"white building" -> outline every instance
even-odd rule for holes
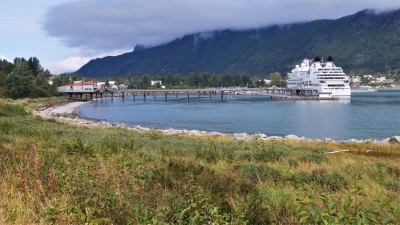
[[[352,81],[355,83],[360,83],[360,77],[356,76],[354,77],[352,77]]]
[[[162,85],[162,81],[160,80],[156,80],[158,81],[151,81],[151,86],[153,86],[157,84],[158,82],[161,86]]]
[[[376,82],[383,82],[387,79],[384,77],[378,77],[380,78],[376,78]]]

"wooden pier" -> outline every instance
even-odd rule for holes
[[[207,88],[203,89],[159,89],[155,90],[143,89],[104,90],[100,90],[90,95],[90,99],[101,99],[109,97],[112,99],[115,97],[121,97],[124,101],[127,96],[132,96],[132,101],[135,101],[138,96],[142,97],[141,99],[146,102],[148,99],[152,99],[153,101],[162,100],[166,101],[171,100],[175,100],[182,99],[182,96],[188,100],[193,99],[200,99],[206,96],[211,100],[213,96],[219,96],[221,101],[229,101],[234,100],[234,96],[238,95],[255,96],[265,96],[266,99],[271,100],[288,100],[292,101],[303,100],[337,100],[337,98],[333,98],[319,97],[317,92],[312,90],[300,90],[284,88]]]

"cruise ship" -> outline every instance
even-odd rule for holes
[[[304,59],[300,65],[296,65],[294,69],[289,73],[287,74],[288,78],[287,83],[287,87],[292,88],[297,88],[302,86],[303,85],[306,72],[310,69],[310,60],[308,59]]]
[[[317,91],[319,96],[319,97],[350,98],[351,96],[351,92],[349,84],[349,78],[343,71],[341,67],[338,67],[334,64],[331,56],[328,57],[326,62],[322,62],[318,56],[314,58],[314,59],[311,65],[308,64],[310,63],[306,58],[301,65],[292,70],[292,72],[288,74],[289,79],[287,85],[290,88],[295,88],[300,91]],[[303,76],[302,72],[305,70],[307,70]]]

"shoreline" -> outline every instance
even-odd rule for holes
[[[84,102],[68,100],[58,102],[45,104],[39,106],[32,111],[33,114],[49,120],[55,120],[70,125],[91,128],[105,128],[116,127],[141,132],[160,132],[167,135],[178,135],[201,136],[205,136],[216,137],[221,136],[230,137],[234,140],[238,140],[247,141],[257,139],[268,141],[273,140],[290,140],[295,141],[318,142],[345,143],[360,143],[371,142],[375,144],[387,144],[391,143],[400,144],[400,136],[395,136],[381,140],[373,139],[361,140],[353,139],[336,141],[330,138],[318,139],[312,139],[298,136],[291,134],[284,136],[286,137],[276,136],[268,136],[265,134],[253,134],[241,133],[225,134],[220,132],[210,131],[188,130],[184,129],[182,130],[153,128],[141,127],[140,125],[130,126],[124,124],[112,123],[105,120],[100,120],[78,116],[80,115],[76,112],[78,107],[89,102]]]

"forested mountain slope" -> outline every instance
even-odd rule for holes
[[[162,75],[169,72],[185,75],[189,72],[206,72],[223,74],[227,73],[234,74],[263,75],[278,71],[285,74],[297,63],[306,57],[311,58],[317,56],[325,57],[332,56],[336,64],[344,68],[345,72],[352,70],[384,71],[389,68],[393,69],[400,68],[400,9],[381,13],[376,13],[370,10],[366,10],[335,20],[318,20],[310,22],[284,25],[277,25],[263,28],[238,31],[230,30],[225,30],[187,35],[166,44],[150,48],[144,48],[136,47],[135,51],[116,56],[92,60],[76,71],[86,77],[99,77],[127,75],[141,75],[146,73],[153,75]]]

